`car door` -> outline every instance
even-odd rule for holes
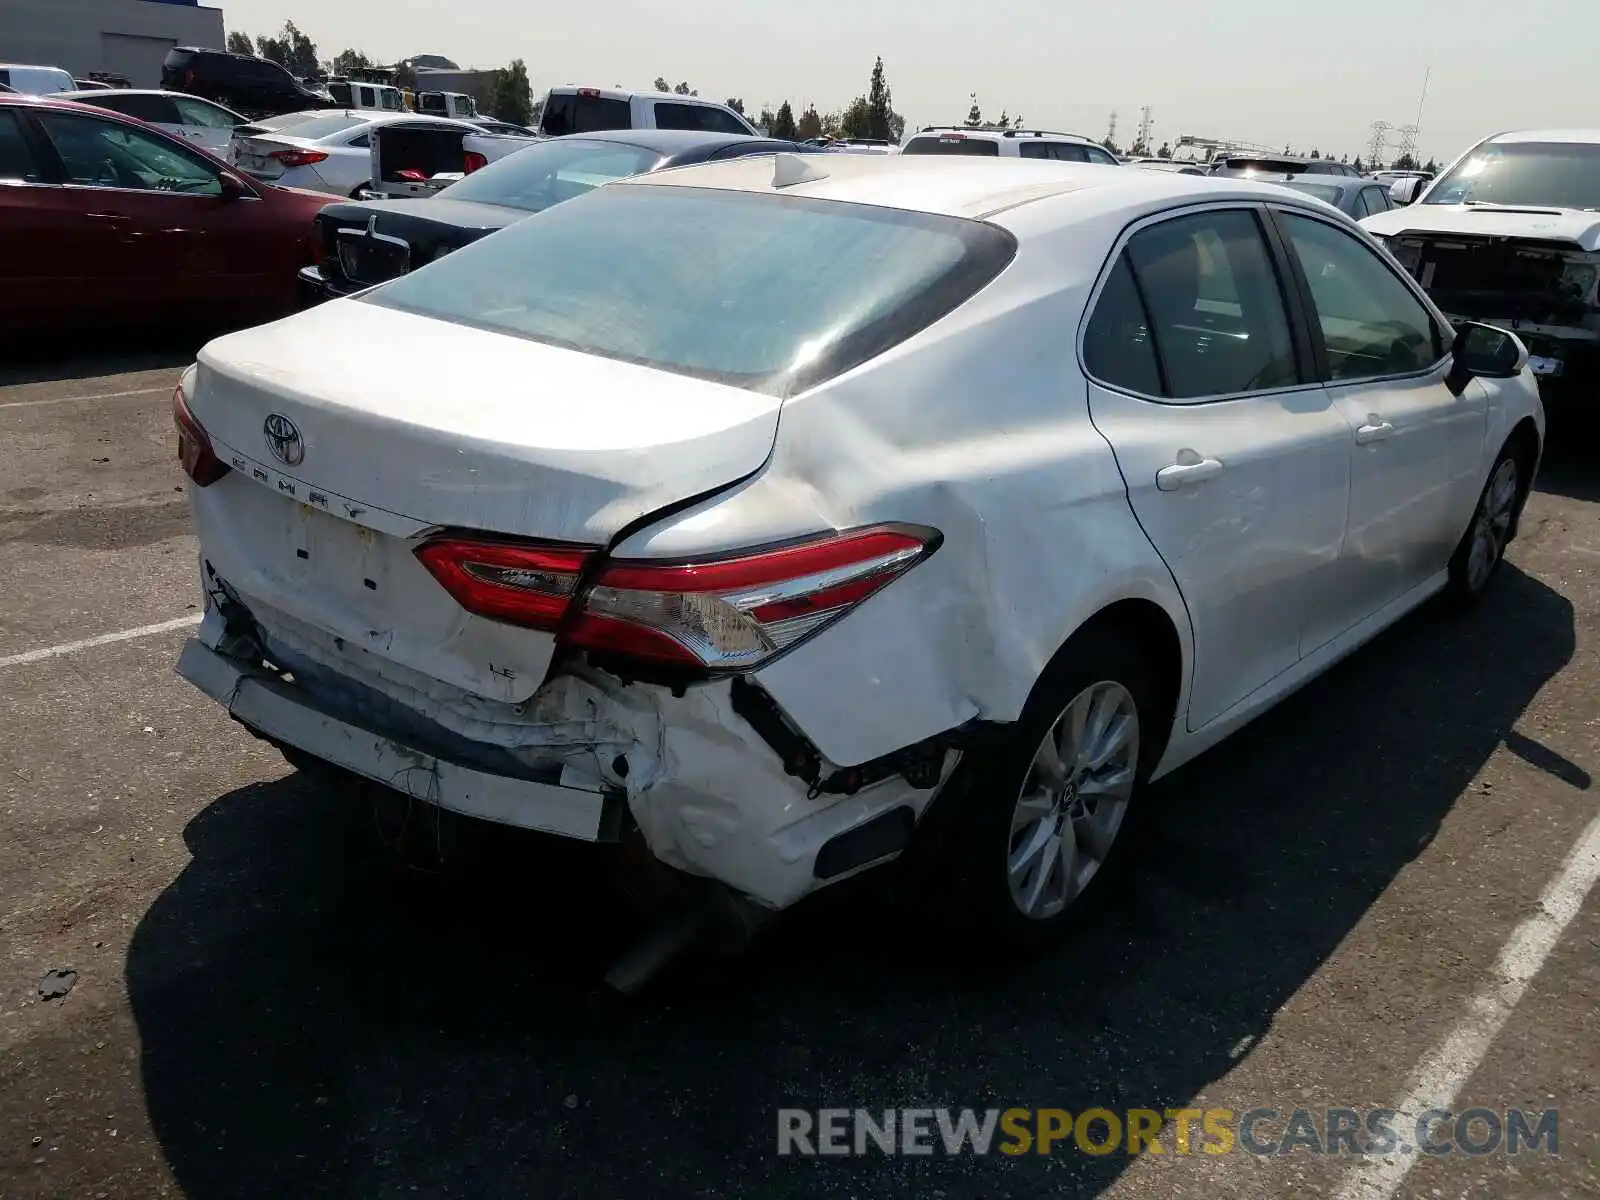
[[[1450,334],[1412,283],[1393,270],[1378,251],[1349,230],[1309,212],[1280,210],[1274,214],[1307,288],[1314,350],[1330,396],[1350,427],[1352,440],[1351,495],[1347,533],[1330,599],[1346,610],[1341,620],[1328,610],[1318,636],[1324,641],[1402,597],[1443,570],[1470,517],[1483,481],[1477,477],[1487,426],[1486,392],[1471,381],[1458,397],[1448,385]]]
[[[189,96],[174,96],[170,98],[178,113],[181,134],[188,142],[224,159],[229,155],[234,129],[245,122],[242,116],[214,103]]]
[[[1092,421],[1114,450],[1137,519],[1173,574],[1190,612],[1195,648],[1187,725],[1198,730],[1299,661],[1302,629],[1319,600],[1322,579],[1338,560],[1349,489],[1349,427],[1311,371],[1309,342],[1265,213],[1259,206],[1217,206],[1148,219],[1124,237],[1085,326],[1083,352]]]
[[[79,314],[91,316],[105,294],[97,288],[97,275],[109,257],[114,261],[120,244],[110,225],[90,218],[90,206],[61,186],[59,162],[20,108],[0,108],[0,312],[7,327],[14,328],[36,324],[57,324]]]
[[[230,202],[224,200],[220,167],[167,136],[126,123],[59,111],[39,111],[34,116],[65,166],[65,189],[116,235],[119,247],[99,270],[102,283],[147,310],[176,316],[236,302],[241,296],[262,292],[261,276],[278,265],[276,258],[256,254],[249,242],[255,199]]]

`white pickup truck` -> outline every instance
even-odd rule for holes
[[[543,104],[539,129],[546,136],[625,129],[679,129],[745,135],[758,134],[757,130],[736,111],[721,103],[673,93],[641,92],[569,85],[549,89]]]

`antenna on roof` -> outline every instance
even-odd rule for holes
[[[812,182],[828,178],[828,173],[808,160],[809,157],[791,153],[779,153],[775,156],[773,187],[782,188],[805,182]]]

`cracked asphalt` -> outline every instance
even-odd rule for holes
[[[194,550],[171,433],[169,390],[198,340],[178,336],[97,356],[46,354],[0,366],[0,1196],[110,1198],[804,1196],[1259,1198],[1334,1196],[1352,1177],[1349,1156],[1176,1153],[1093,1155],[1063,1142],[1051,1155],[778,1157],[779,1108],[1275,1109],[1261,1136],[1276,1136],[1294,1109],[1387,1107],[1495,977],[1497,958],[1596,816],[1600,739],[1600,467],[1591,437],[1555,444],[1509,562],[1487,604],[1462,618],[1419,612],[1220,748],[1152,790],[1148,843],[1074,935],[1048,953],[988,976],[959,969],[936,922],[886,905],[869,880],[793,913],[741,959],[693,959],[637,1000],[607,994],[599,976],[643,926],[580,847],[478,831],[443,875],[400,868],[371,809],[299,775],[171,673],[185,631],[170,629],[40,658],[30,653],[196,614]],[[1559,1153],[1422,1156],[1393,1195],[1534,1200],[1600,1195],[1600,894],[1590,892],[1487,1047],[1465,1064],[1455,1108],[1559,1110]],[[39,982],[53,969],[77,972],[64,998],[41,1000]]]

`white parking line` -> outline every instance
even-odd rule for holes
[[[1451,1032],[1414,1071],[1405,1097],[1392,1106],[1411,1121],[1429,1109],[1449,1110],[1527,989],[1600,877],[1600,819],[1597,815],[1584,832],[1556,876],[1547,885],[1539,899],[1537,912],[1516,926],[1497,959],[1494,980],[1480,988]],[[1413,1154],[1364,1160],[1351,1171],[1335,1200],[1390,1200],[1419,1156]]]
[[[89,638],[0,658],[0,668],[22,665],[41,661],[74,653],[79,651],[190,627],[199,623],[203,617],[203,613],[195,613],[170,621],[104,634]]]
[[[60,404],[85,401],[110,400],[161,394],[171,394],[173,388],[172,384],[158,387],[106,393],[54,397],[22,401],[0,402],[0,409],[9,409]]]

